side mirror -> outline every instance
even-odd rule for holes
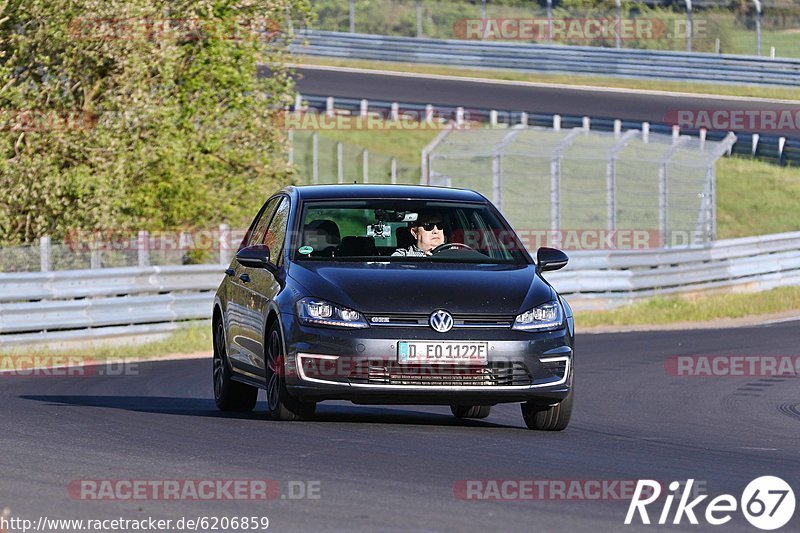
[[[240,250],[236,254],[237,262],[246,267],[257,268],[269,268],[272,266],[270,262],[270,255],[269,248],[265,245],[259,244],[246,247]]]
[[[554,271],[563,268],[568,262],[568,256],[562,251],[557,249],[545,247],[540,247],[537,252],[537,269],[539,272],[546,271]]]

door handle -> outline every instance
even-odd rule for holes
[[[235,270],[231,268],[229,268],[225,270],[225,274],[228,276],[234,276],[235,274]]]
[[[239,276],[239,279],[246,283],[250,282],[250,278],[248,274],[244,273]]]

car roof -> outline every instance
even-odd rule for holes
[[[408,199],[431,200],[442,200],[487,203],[487,198],[473,190],[442,187],[415,185],[350,184],[335,184],[333,185],[318,185],[296,186],[287,187],[283,190],[290,194],[296,194],[300,200],[355,199]]]

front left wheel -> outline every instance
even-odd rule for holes
[[[277,321],[271,325],[267,338],[266,361],[266,376],[267,382],[266,391],[268,411],[273,419],[287,421],[312,418],[316,408],[316,402],[304,402],[290,395],[286,388],[285,377],[285,354],[279,325]]]
[[[227,356],[227,350],[224,327],[221,319],[216,326],[213,344],[213,382],[215,402],[218,408],[224,411],[248,412],[253,410],[256,404],[258,392],[257,388],[232,380],[232,372]]]

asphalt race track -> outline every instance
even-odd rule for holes
[[[323,70],[308,68],[297,68],[297,87],[300,94],[353,98],[363,98],[404,103],[414,103],[529,112],[595,116],[625,120],[664,122],[668,115],[674,118],[676,110],[725,110],[729,111],[748,110],[788,110],[800,113],[800,104],[767,102],[744,99],[708,98],[662,94],[646,94],[595,89],[588,90],[565,87],[542,87],[486,83],[482,82],[375,74],[342,70]]]
[[[728,330],[579,335],[577,341],[577,400],[571,426],[563,433],[542,433],[525,430],[518,405],[497,406],[485,421],[457,421],[446,407],[370,407],[341,403],[322,404],[316,421],[288,423],[266,421],[262,402],[255,413],[237,416],[217,412],[212,400],[210,359],[146,363],[126,377],[0,377],[1,426],[0,445],[0,507],[9,506],[14,516],[29,518],[171,518],[207,516],[268,516],[271,531],[402,531],[624,531],[629,530],[690,531],[756,531],[738,510],[726,526],[690,526],[685,518],[680,526],[623,526],[628,501],[479,501],[456,498],[454,488],[460,480],[634,480],[648,478],[664,481],[699,479],[711,497],[728,492],[738,499],[749,481],[764,474],[780,476],[796,489],[800,486],[800,397],[797,378],[676,377],[665,371],[665,361],[672,355],[800,355],[799,321]],[[278,481],[285,497],[289,481],[319,481],[320,499],[276,499],[268,501],[84,501],[69,496],[70,480],[268,479]],[[800,530],[799,511],[783,531]],[[654,521],[661,512],[661,505],[650,513]]]

